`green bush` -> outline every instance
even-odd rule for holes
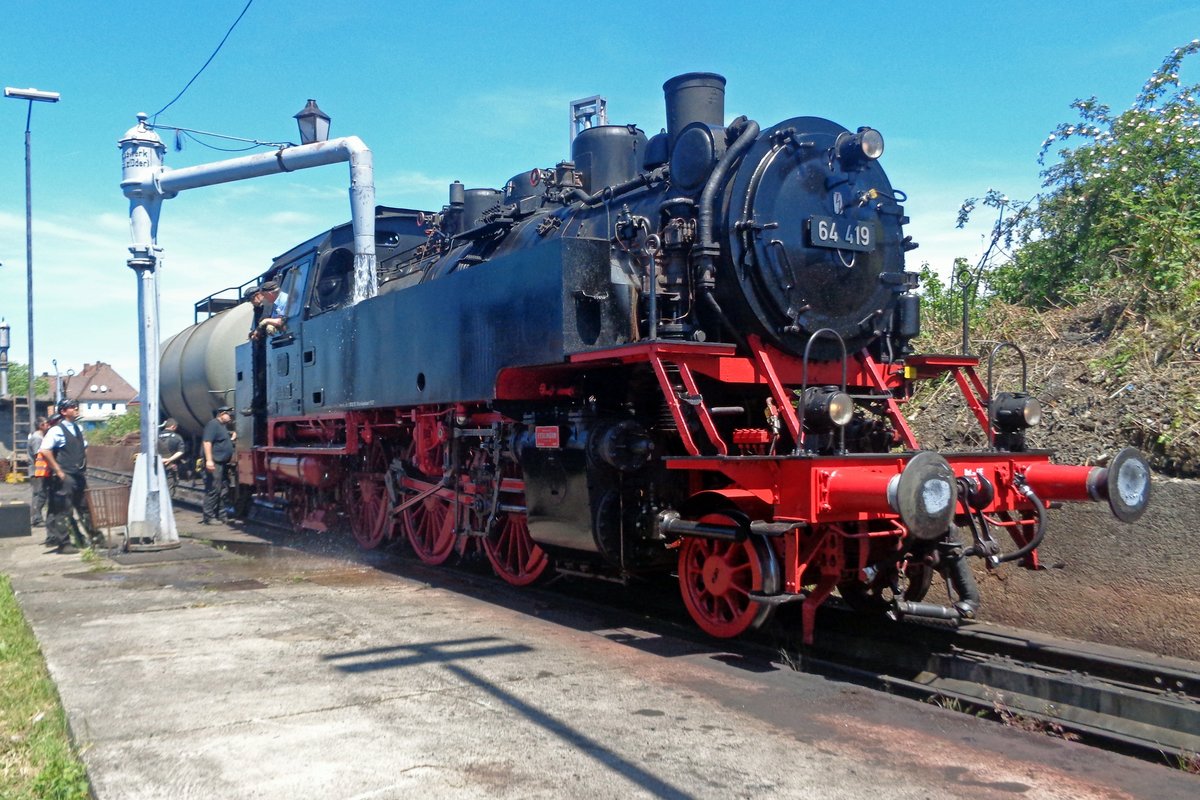
[[[1116,115],[1094,97],[1073,102],[1080,120],[1059,125],[1043,143],[1040,165],[1053,150],[1058,159],[1042,170],[1043,192],[1026,203],[1012,204],[1009,215],[997,224],[999,237],[1014,250],[986,276],[991,289],[1005,302],[1044,307],[1119,288],[1122,298],[1140,310],[1188,308],[1200,298],[1200,84],[1180,84],[1180,71],[1188,57],[1200,51],[1200,40],[1173,50],[1149,79],[1129,109]],[[959,218],[961,227],[980,200],[973,198],[965,202]]]
[[[131,434],[140,432],[140,407],[135,406],[122,415],[112,418],[102,425],[89,435],[89,441],[95,444],[113,444],[121,441]]]

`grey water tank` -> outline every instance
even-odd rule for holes
[[[163,416],[176,418],[181,434],[187,436],[200,436],[216,408],[234,404],[234,390],[236,378],[234,347],[246,342],[252,316],[252,304],[245,302],[180,332],[164,342],[160,349],[160,403]]]

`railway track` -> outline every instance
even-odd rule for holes
[[[745,640],[720,641],[721,652],[730,652],[940,705],[947,709],[989,718],[1023,729],[1081,741],[1106,750],[1195,771],[1200,768],[1200,664],[1138,651],[1064,639],[1040,633],[981,622],[962,625],[864,616],[837,602],[820,608],[814,645],[801,645],[787,614]],[[694,627],[679,603],[677,589],[672,586],[625,601],[619,593],[609,592],[615,604],[640,617],[635,625],[703,647],[714,643]],[[571,602],[578,602],[578,592],[571,588]]]
[[[1119,648],[1064,639],[980,622],[957,628],[936,624],[863,619],[846,609],[831,606],[820,618],[816,646],[792,653],[805,670],[841,675],[883,689],[1035,731],[1082,740],[1099,747],[1173,765],[1200,764],[1200,664]]]
[[[1094,746],[1174,766],[1200,764],[1200,664],[1131,650],[1069,640],[985,623],[971,623],[959,627],[928,621],[895,621],[861,615],[835,603],[819,609],[816,642],[810,646],[799,645],[784,613],[782,620],[743,640],[720,642],[721,650],[903,695],[1031,730],[1081,740]],[[640,587],[637,593],[626,593],[622,586],[565,578],[537,588],[517,590],[479,571],[431,568],[398,554],[374,551],[369,561],[377,567],[444,584],[454,583],[464,591],[513,594],[567,610],[589,605],[600,616],[625,615],[627,619],[618,625],[684,641],[695,647],[712,647],[713,641],[691,625],[673,584]],[[303,548],[306,537],[289,534],[279,514],[255,515],[253,525],[261,527],[272,542]],[[174,501],[198,509],[203,497],[203,488],[181,482]],[[94,478],[109,483],[129,483],[127,476],[93,469]]]

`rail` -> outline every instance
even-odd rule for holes
[[[865,683],[977,714],[985,714],[1026,727],[1079,738],[1097,746],[1152,760],[1179,763],[1200,753],[1200,664],[1121,648],[1069,640],[983,623],[954,628],[934,623],[869,621],[832,606],[821,615],[817,646],[796,653],[806,666],[846,671]]]

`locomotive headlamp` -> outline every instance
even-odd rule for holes
[[[998,393],[992,405],[993,418],[998,429],[1007,432],[1012,432],[1039,425],[1042,419],[1042,408],[1039,402],[1027,393]]]
[[[854,404],[852,398],[835,386],[806,388],[803,396],[805,428],[812,432],[825,432],[832,428],[845,426],[853,416]]]
[[[884,151],[884,141],[880,131],[867,127],[861,127],[855,134],[842,134],[837,142],[838,156],[847,164],[863,163],[876,160],[881,157]]]

